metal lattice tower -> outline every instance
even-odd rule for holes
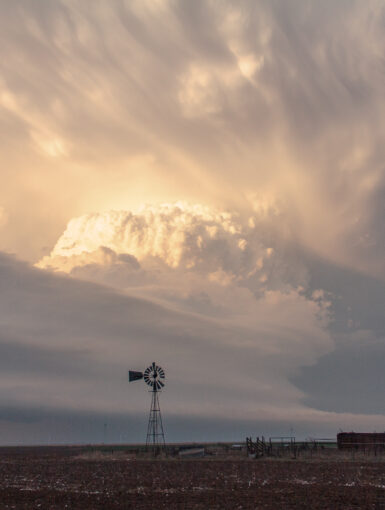
[[[152,395],[151,407],[150,411],[147,431],[146,446],[147,449],[151,449],[154,455],[156,455],[163,449],[165,449],[165,440],[163,427],[161,413],[159,405],[159,401],[158,390],[156,389],[151,391]]]
[[[154,456],[158,455],[162,450],[165,450],[165,439],[162,419],[159,402],[159,394],[164,386],[165,373],[163,369],[154,362],[142,373],[142,372],[129,371],[129,380],[130,382],[141,379],[143,378],[147,385],[151,387],[150,391],[152,396],[151,401],[151,405],[147,430],[146,445],[146,449],[152,451]]]

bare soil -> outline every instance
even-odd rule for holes
[[[200,509],[205,510],[268,509],[272,510],[301,509],[307,510],[372,509],[385,510],[385,461],[376,459],[340,460],[252,460],[244,458],[221,458],[181,460],[176,459],[158,460],[142,459],[120,453],[116,455],[86,454],[75,448],[16,448],[12,449],[0,449],[0,509],[91,509],[113,510],[118,509]]]

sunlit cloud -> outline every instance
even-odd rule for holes
[[[213,2],[206,5],[162,2],[148,4],[116,1],[90,9],[88,2],[58,2],[45,9],[21,3],[22,16],[18,18],[14,7],[7,7],[8,21],[2,30],[6,63],[3,74],[1,101],[5,113],[22,127],[19,143],[24,143],[25,157],[40,180],[45,181],[28,213],[37,230],[44,219],[39,203],[48,202],[55,211],[55,180],[48,182],[53,163],[60,173],[72,175],[64,185],[66,194],[76,189],[76,197],[68,202],[67,218],[97,210],[135,207],[144,202],[186,199],[225,207],[253,209],[249,194],[271,195],[287,204],[285,215],[294,227],[299,241],[330,259],[380,276],[383,268],[376,197],[382,184],[382,135],[384,130],[381,114],[383,90],[381,83],[381,5],[375,0],[364,4],[329,3],[321,9],[314,1],[303,10],[301,3],[289,10],[284,3],[259,2],[256,6],[226,2],[219,11]],[[23,163],[8,147],[7,159],[23,173]],[[30,257],[37,260],[43,241],[39,235]],[[63,224],[62,203],[55,234],[59,237]],[[22,196],[31,190],[27,180],[21,183]],[[11,29],[24,22],[24,36]],[[152,162],[132,163],[150,155]],[[6,231],[11,249],[13,236]],[[43,30],[48,19],[52,30]],[[19,77],[19,68],[23,66],[23,81]]]

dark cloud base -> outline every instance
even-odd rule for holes
[[[385,391],[385,374],[384,370],[385,354],[385,339],[380,339],[374,344],[364,345],[366,343],[338,346],[334,352],[323,357],[314,365],[310,367],[303,367],[297,377],[291,379],[306,395],[304,402],[307,406],[330,412],[368,414],[385,414],[385,404],[383,396]]]
[[[2,444],[64,444],[121,443],[144,443],[146,438],[147,414],[135,414],[128,410],[119,414],[72,412],[32,408],[3,407],[3,405],[0,409],[0,431],[2,435]],[[333,437],[338,430],[328,425],[317,425],[296,421],[246,420],[241,417],[236,419],[232,418],[217,419],[189,416],[182,417],[163,413],[166,441],[171,442],[244,441],[247,436],[262,437],[295,435],[299,439],[324,435]],[[167,394],[161,397],[167,400]]]
[[[385,285],[382,281],[348,268],[340,267],[309,253],[303,253],[302,257],[308,269],[309,279],[309,292],[320,287],[326,291],[331,302],[331,321],[329,327],[336,346],[334,351],[320,358],[316,364],[308,367],[302,367],[296,377],[291,377],[291,381],[306,394],[303,402],[310,407],[326,411],[340,413],[385,414],[385,406],[383,397],[385,390],[384,364],[385,360]]]

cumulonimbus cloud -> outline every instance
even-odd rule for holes
[[[263,287],[271,280],[281,279],[284,285],[285,269],[290,263],[277,252],[271,230],[266,236],[265,222],[269,221],[271,226],[272,217],[260,212],[244,219],[238,214],[219,210],[198,204],[175,203],[155,206],[144,206],[135,213],[128,211],[114,211],[85,215],[71,220],[49,255],[43,258],[37,265],[38,267],[70,272],[77,268],[92,265],[107,266],[123,262],[129,265],[133,271],[138,270],[140,266],[147,269],[157,264],[161,267],[191,273],[210,275],[215,279],[215,275],[225,274],[227,279],[235,281],[253,281]],[[303,284],[305,277],[303,269],[299,263],[297,274],[292,270],[292,286]]]
[[[3,181],[0,198],[9,218],[2,228],[2,247],[35,262],[58,237],[67,218],[73,218],[49,255],[38,262],[40,268],[68,273],[73,277],[25,270],[23,278],[36,282],[23,294],[12,262],[2,274],[13,274],[11,289],[4,288],[4,355],[11,354],[10,341],[54,343],[57,350],[70,339],[99,356],[98,347],[115,357],[107,373],[114,378],[113,365],[134,352],[137,360],[161,346],[175,357],[168,359],[175,381],[181,382],[174,345],[185,366],[192,362],[201,367],[202,351],[206,357],[199,375],[203,387],[185,387],[192,408],[199,412],[201,389],[207,388],[206,410],[221,400],[223,415],[226,409],[225,390],[206,378],[220,376],[229,358],[239,372],[254,371],[256,379],[238,377],[225,382],[241,389],[231,403],[244,402],[243,411],[259,405],[264,414],[269,410],[264,398],[268,395],[276,418],[303,411],[303,416],[316,416],[315,411],[299,405],[301,393],[289,382],[289,375],[334,348],[329,331],[341,329],[348,339],[337,354],[346,360],[351,330],[372,329],[377,342],[383,344],[384,287],[346,270],[351,266],[384,280],[384,89],[383,85],[384,7],[382,0],[309,1],[257,0],[212,2],[84,1],[33,2],[24,0],[4,3],[0,26],[2,77],[0,83],[0,114]],[[128,301],[115,298],[121,294],[137,304],[118,334],[129,332],[131,341],[112,350],[107,340],[116,338],[116,325],[120,316],[105,308],[110,300],[124,316]],[[49,376],[40,384],[35,376],[25,381],[37,406],[41,389],[47,391],[45,402],[54,402]],[[286,204],[282,212],[265,216],[253,212],[257,193],[263,202],[281,200]],[[132,212],[140,201],[171,201],[180,199],[208,203],[210,207],[182,205],[153,206]],[[91,397],[87,403],[104,411],[112,399]],[[331,263],[313,259],[309,267],[300,253],[303,247]],[[63,406],[84,406],[89,395],[85,389],[82,398],[58,402]],[[19,372],[7,382],[21,400],[26,392],[18,390]],[[147,328],[157,302],[157,327]],[[83,215],[88,210],[121,209],[116,212]],[[80,279],[102,283],[105,287],[84,287]],[[31,359],[44,358],[45,352],[28,353]],[[258,381],[259,395],[246,392]],[[184,403],[171,399],[177,413]],[[46,293],[48,278],[56,290]],[[79,291],[88,305],[75,300]],[[147,352],[140,346],[151,336]],[[73,372],[62,377],[67,383]],[[73,309],[74,301],[82,314]]]
[[[269,384],[273,389],[282,377],[287,381],[287,377],[301,365],[310,363],[332,348],[333,342],[325,327],[328,322],[328,302],[321,290],[308,297],[301,285],[306,283],[306,272],[300,263],[294,268],[273,245],[275,240],[264,233],[264,222],[275,219],[260,213],[248,218],[196,204],[177,203],[143,207],[138,212],[118,211],[87,215],[72,219],[50,254],[39,262],[39,266],[46,269],[67,272],[73,277],[94,281],[118,288],[132,297],[145,298],[175,312],[192,315],[197,324],[213,321],[213,328],[225,329],[227,333],[217,344],[218,356],[222,356],[227,349],[259,351],[261,384]],[[197,356],[194,345],[198,338],[193,337],[190,349],[180,354],[191,362]],[[269,370],[262,369],[263,359],[267,365],[273,360],[275,377],[268,376]],[[294,387],[288,386],[290,398],[298,401],[300,395]],[[209,337],[202,329],[202,335],[208,339],[206,356],[209,357]],[[188,319],[185,327],[192,329]],[[233,381],[234,388],[239,385]]]

